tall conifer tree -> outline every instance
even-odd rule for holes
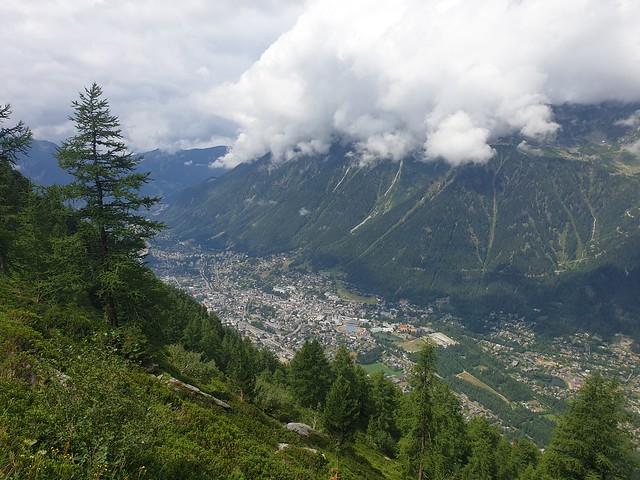
[[[601,375],[594,375],[588,378],[584,386],[580,389],[576,398],[570,403],[567,411],[561,418],[539,466],[540,478],[548,478],[568,480],[599,479],[623,479],[632,478],[632,474],[637,467],[631,435],[625,427],[628,419],[623,407],[623,394],[616,380],[607,381]]]
[[[324,406],[325,400],[331,384],[331,373],[330,366],[322,347],[316,339],[306,342],[303,346],[295,355],[290,364],[290,372],[289,379],[294,395],[300,404],[305,407],[316,408],[320,408]]]
[[[9,119],[11,114],[11,108],[9,104],[0,106],[0,274],[8,272],[8,252],[14,240],[15,233],[18,228],[17,214],[21,206],[25,203],[27,195],[31,187],[30,182],[14,170],[17,157],[20,153],[26,153],[32,137],[31,131],[21,122],[13,126],[8,127],[3,125],[5,121]]]
[[[102,88],[95,83],[80,94],[80,100],[72,102],[74,113],[70,117],[78,133],[63,143],[57,155],[60,167],[68,171],[75,179],[66,188],[68,198],[75,201],[80,217],[86,220],[91,232],[90,248],[94,259],[98,290],[103,303],[108,323],[114,327],[118,326],[118,317],[116,303],[118,291],[127,289],[121,273],[131,266],[131,262],[140,258],[145,239],[154,236],[162,226],[159,222],[151,221],[140,213],[141,209],[148,209],[158,202],[159,198],[140,195],[140,189],[148,180],[149,174],[135,172],[136,167],[142,158],[131,154],[123,141],[118,118],[110,113],[108,101],[102,97]]]

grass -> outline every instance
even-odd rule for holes
[[[425,336],[420,338],[405,342],[399,343],[398,346],[406,351],[410,353],[415,353],[420,351],[427,342],[433,342],[429,336]]]
[[[347,290],[341,282],[334,277],[334,281],[336,289],[337,294],[341,299],[353,302],[356,302],[371,305],[377,305],[378,301],[377,297],[367,297],[361,296]]]
[[[382,341],[388,341],[396,343],[401,341],[402,339],[399,337],[389,333],[385,332],[377,332],[373,334],[374,338],[375,338]]]
[[[456,375],[459,378],[471,384],[479,387],[497,396],[507,404],[510,405],[510,401],[505,397],[501,394],[485,383],[478,379],[467,371],[463,371],[463,372]]]
[[[387,375],[402,376],[402,371],[396,371],[385,365],[381,363],[373,363],[375,364],[363,365],[362,366],[368,374],[373,374],[382,371]]]
[[[401,466],[397,459],[391,459],[385,456],[376,450],[368,446],[362,434],[357,435],[357,436],[353,446],[354,451],[358,456],[366,458],[371,465],[386,477],[384,478],[401,480],[403,478]]]

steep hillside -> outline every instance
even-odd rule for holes
[[[122,264],[127,273],[117,301],[120,327],[108,326],[96,283],[96,273],[90,266],[86,238],[78,233],[80,221],[59,200],[57,188],[40,193],[19,173],[0,158],[0,233],[0,445],[0,479],[51,478],[61,479],[86,478],[258,479],[262,478],[325,479],[339,465],[342,478],[397,478],[398,461],[386,459],[377,449],[364,441],[362,433],[346,448],[336,445],[329,436],[315,431],[305,437],[286,428],[282,424],[308,414],[292,404],[275,419],[259,408],[261,398],[272,413],[280,408],[278,398],[288,399],[285,379],[275,385],[266,381],[277,369],[281,376],[286,374],[273,355],[245,341],[190,296],[163,284],[141,262]]]
[[[557,111],[557,119],[564,124],[557,143],[533,147],[513,138],[494,145],[496,154],[488,164],[452,168],[440,162],[425,163],[409,157],[398,163],[384,162],[363,166],[352,160],[349,148],[335,145],[327,156],[304,157],[276,166],[266,157],[250,165],[240,166],[223,177],[183,193],[165,218],[177,234],[217,248],[236,248],[257,254],[293,250],[320,266],[341,267],[359,284],[391,298],[409,298],[417,302],[450,295],[472,322],[475,314],[497,309],[518,309],[550,328],[558,324],[611,331],[638,332],[628,316],[640,313],[634,292],[640,281],[639,258],[640,178],[636,173],[640,161],[624,147],[638,139],[638,130],[621,124],[638,106],[605,105],[591,108],[567,106]]]

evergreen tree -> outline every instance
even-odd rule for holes
[[[27,152],[32,136],[31,131],[21,122],[14,126],[10,127],[3,126],[4,122],[10,118],[11,112],[10,105],[0,105],[0,274],[7,273],[9,268],[9,251],[12,247],[19,227],[19,222],[17,216],[20,209],[27,201],[27,196],[31,188],[30,181],[14,170],[15,164],[18,154]]]
[[[410,380],[412,391],[407,395],[405,405],[409,407],[409,412],[405,419],[405,423],[409,428],[401,446],[401,453],[405,460],[408,475],[415,475],[420,480],[425,479],[425,467],[428,451],[432,445],[433,433],[433,390],[435,381],[436,363],[435,349],[432,343],[427,343],[418,354],[417,362],[412,372]]]
[[[460,402],[447,385],[442,381],[436,378],[432,390],[432,438],[431,445],[426,457],[426,465],[431,473],[430,477],[438,480],[443,479],[458,478],[468,456],[467,423],[463,415]]]
[[[335,436],[338,444],[343,443],[353,432],[353,426],[357,419],[360,407],[353,389],[353,384],[344,376],[340,374],[333,383],[326,397],[326,401],[323,415],[323,419],[325,427],[329,433]]]
[[[514,444],[511,454],[511,469],[514,474],[514,478],[518,478],[523,475],[528,469],[533,470],[537,465],[540,459],[541,454],[539,448],[531,440],[525,439],[520,439]]]
[[[607,381],[601,375],[593,375],[587,379],[586,383],[579,391],[576,398],[569,404],[567,412],[562,416],[553,434],[552,439],[540,463],[539,473],[554,479],[572,480],[611,479],[624,479],[631,478],[632,473],[637,466],[633,456],[634,451],[630,434],[623,427],[627,420],[627,416],[623,408],[623,396],[616,380]]]
[[[289,378],[290,384],[295,397],[302,407],[321,408],[324,404],[331,382],[331,371],[329,363],[325,354],[321,346],[316,339],[310,341],[306,341],[302,348],[296,354],[290,363]]]
[[[361,381],[351,355],[345,346],[341,345],[337,350],[331,366],[335,380],[327,395],[324,413],[324,420],[325,426],[329,432],[337,436],[340,444],[355,429],[359,419],[362,407],[360,390],[367,387],[360,385]]]
[[[84,219],[90,252],[95,260],[95,275],[97,279],[97,289],[102,301],[108,323],[113,327],[118,326],[117,300],[118,294],[125,295],[129,286],[123,275],[132,273],[144,247],[145,240],[155,235],[162,226],[159,222],[149,220],[139,213],[140,209],[148,209],[158,202],[159,198],[140,195],[139,190],[148,180],[149,173],[138,173],[134,170],[142,158],[134,156],[129,152],[123,141],[118,118],[110,113],[108,101],[102,97],[102,90],[95,82],[91,87],[80,93],[80,100],[72,102],[74,113],[70,118],[75,124],[77,134],[63,143],[57,154],[59,165],[75,178],[66,188],[68,198],[76,202],[79,217]]]
[[[256,360],[257,352],[248,338],[237,341],[237,348],[231,352],[229,361],[227,374],[236,382],[240,390],[240,398],[242,401],[246,397],[251,398],[254,392],[256,381]]]
[[[369,375],[363,367],[359,365],[354,365],[355,379],[355,389],[356,397],[360,406],[358,417],[355,426],[362,431],[366,431],[371,413],[372,413],[371,396],[372,383]]]
[[[383,372],[379,372],[372,375],[372,381],[370,401],[371,407],[371,412],[367,429],[367,433],[371,439],[384,454],[391,457],[395,456],[396,452],[396,445],[399,434],[396,422],[396,412],[400,399],[401,393],[390,380],[386,378]]]
[[[6,127],[2,126],[5,120],[9,119],[11,115],[11,108],[9,104],[4,105],[0,105],[0,163],[7,165],[15,165],[17,158],[20,153],[27,153],[32,137],[32,133],[29,128],[24,125],[22,121],[12,127]]]
[[[496,478],[498,472],[495,453],[500,439],[499,433],[492,427],[487,422],[483,417],[474,417],[469,423],[468,427],[471,452],[467,465],[463,468],[463,480],[492,480]],[[500,461],[508,462],[510,458],[505,458]]]
[[[84,270],[87,259],[85,245],[76,233],[72,213],[69,208],[64,205],[59,189],[54,186],[42,191],[34,189],[28,194],[28,201],[17,216],[20,227],[20,234],[15,240],[16,251],[14,257],[15,270],[33,286],[38,302],[46,300],[56,300],[62,302],[75,303],[86,296],[84,277]]]

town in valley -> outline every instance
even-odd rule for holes
[[[514,421],[497,412],[495,406],[508,405],[507,412],[520,410],[552,420],[565,403],[591,372],[599,372],[607,378],[615,376],[624,390],[629,409],[635,415],[634,430],[638,435],[640,411],[640,356],[634,352],[632,339],[619,335],[608,341],[587,332],[551,338],[536,333],[534,327],[516,312],[494,312],[487,318],[486,327],[479,332],[466,329],[464,319],[452,315],[447,298],[439,298],[426,305],[418,306],[404,300],[395,303],[358,291],[337,271],[313,271],[304,265],[294,264],[293,254],[278,254],[265,257],[254,257],[231,251],[208,251],[190,242],[160,240],[149,249],[148,263],[164,282],[188,292],[219,317],[223,323],[232,326],[259,346],[267,348],[287,363],[307,339],[316,338],[330,355],[340,345],[345,345],[369,373],[382,371],[403,388],[413,365],[413,355],[427,341],[437,344],[439,368],[454,374],[457,385],[468,385],[471,390],[465,392],[453,385],[468,415],[481,414],[502,425],[505,431],[519,431]],[[455,359],[455,366],[448,365],[449,359]]]

